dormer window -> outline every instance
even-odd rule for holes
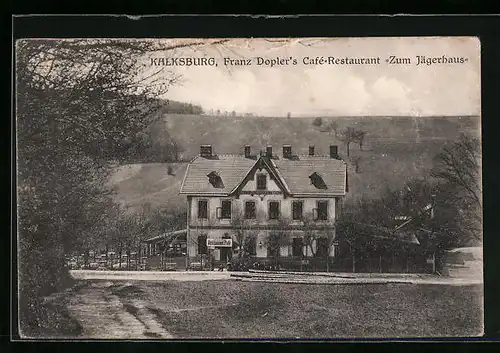
[[[318,173],[314,172],[309,177],[312,185],[319,189],[327,189],[327,186],[323,179]]]
[[[215,188],[224,188],[224,185],[220,176],[216,171],[213,171],[207,175],[210,184]]]
[[[267,176],[264,174],[258,174],[257,177],[257,190],[266,190],[267,188]]]

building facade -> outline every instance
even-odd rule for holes
[[[193,159],[188,166],[180,190],[187,198],[187,241],[188,263],[204,264],[202,262],[213,264],[226,263],[235,255],[243,252],[261,263],[280,261],[284,264],[320,257],[324,260],[334,258],[336,253],[335,222],[341,211],[344,198],[347,192],[347,165],[338,155],[336,146],[330,146],[330,154],[326,156],[315,155],[314,147],[310,145],[308,155],[295,155],[291,146],[285,144],[279,154],[274,152],[271,146],[256,154],[252,154],[249,146],[244,146],[244,153],[240,155],[215,154],[211,145],[201,145],[199,155]]]

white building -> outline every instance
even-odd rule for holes
[[[315,155],[314,147],[310,146],[308,155],[295,155],[290,145],[283,146],[281,153],[274,153],[271,146],[257,155],[252,154],[249,146],[245,146],[243,155],[215,154],[211,145],[202,145],[198,156],[189,163],[179,192],[187,196],[187,245],[189,262],[201,262],[209,256],[216,262],[226,262],[238,251],[242,249],[259,261],[263,262],[278,258],[291,262],[322,255],[326,258],[335,256],[335,221],[339,214],[347,191],[347,164],[338,157],[337,146],[330,146],[330,156]],[[216,245],[207,247],[207,239]]]

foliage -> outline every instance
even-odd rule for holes
[[[141,134],[158,116],[154,114],[160,107],[157,97],[164,93],[179,78],[161,69],[150,73],[144,72],[143,56],[148,51],[173,49],[153,41],[93,40],[23,40],[16,43],[16,119],[18,150],[17,178],[18,192],[18,222],[20,269],[20,309],[35,312],[41,297],[62,286],[67,276],[63,255],[74,250],[87,249],[101,243],[103,232],[119,238],[118,224],[128,229],[135,223],[118,221],[120,217],[112,215],[116,210],[112,206],[111,193],[105,186],[111,167],[110,159],[119,162],[128,159],[132,145],[142,147]]]
[[[286,218],[280,217],[276,224],[274,225],[273,230],[270,230],[266,239],[268,251],[273,254],[274,266],[279,269],[280,263],[279,264],[280,256],[280,252],[281,246],[288,244],[289,240],[289,230],[290,220]]]
[[[392,240],[385,246],[395,246],[399,230],[416,234],[422,248],[436,251],[438,256],[446,250],[457,247],[478,245],[481,239],[481,210],[480,146],[479,140],[463,134],[458,141],[450,141],[436,158],[437,165],[431,171],[429,177],[409,180],[401,190],[386,189],[379,199],[360,198],[356,205],[346,208],[337,223],[339,233],[350,246],[352,253],[367,251],[366,247],[377,242],[373,236],[380,235]],[[382,242],[375,246],[384,246]]]
[[[479,242],[482,236],[482,200],[481,177],[481,159],[480,142],[478,138],[474,138],[466,134],[462,134],[458,140],[448,143],[440,154],[436,158],[437,166],[431,170],[431,175],[436,178],[442,183],[441,190],[442,197],[438,200],[443,209],[453,212],[453,218],[454,222],[448,222],[447,227],[450,232],[455,233],[461,232],[466,241]]]
[[[314,119],[312,123],[313,126],[319,127],[323,125],[323,119],[320,117],[318,117]]]

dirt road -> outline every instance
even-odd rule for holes
[[[147,307],[146,303],[129,295],[126,299],[116,294],[130,292],[131,285],[127,283],[114,284],[110,282],[101,281],[103,282],[92,282],[88,286],[83,288],[70,298],[67,307],[73,317],[79,321],[85,329],[81,338],[100,339],[106,338],[127,339],[166,338],[172,338],[172,335],[168,333],[156,319],[154,315]]]

